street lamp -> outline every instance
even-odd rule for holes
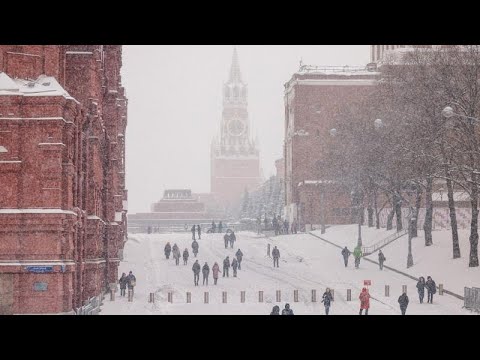
[[[442,110],[442,115],[446,118],[448,119],[453,117],[455,116],[464,118],[476,122],[480,122],[480,120],[476,118],[467,116],[461,114],[455,113],[452,107],[448,106]]]
[[[360,203],[361,193],[357,189],[353,189],[351,193],[352,201],[352,209],[356,209],[357,213],[358,221],[358,241],[357,246],[361,247],[362,245],[361,218],[361,211]]]

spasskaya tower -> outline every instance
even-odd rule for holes
[[[259,151],[255,142],[252,138],[248,114],[247,89],[247,84],[242,81],[237,51],[235,47],[233,57],[229,79],[223,86],[223,110],[219,136],[213,140],[211,150],[211,191],[215,197],[216,201],[226,209],[232,209],[238,206],[246,189],[250,191],[257,187],[261,182],[259,156]]]

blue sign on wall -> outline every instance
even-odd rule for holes
[[[47,291],[48,289],[48,284],[43,282],[37,282],[35,283],[34,284],[34,291]]]
[[[27,266],[26,269],[28,272],[35,273],[49,273],[53,272],[53,266]]]

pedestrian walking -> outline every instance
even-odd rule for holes
[[[272,315],[280,315],[280,309],[278,305],[275,305],[273,308],[271,313],[269,314]]]
[[[333,297],[330,289],[328,287],[322,297],[322,303],[324,304],[325,310],[325,314],[328,315],[329,315],[329,310],[331,305],[331,301],[333,301]]]
[[[195,238],[196,232],[196,227],[194,224],[191,229],[192,235],[192,240],[196,240],[196,236]]]
[[[370,306],[370,295],[367,288],[363,288],[361,294],[359,295],[360,303],[360,310],[359,315],[362,315],[363,311],[364,309],[365,311],[365,315],[368,315],[368,311]]]
[[[380,270],[383,270],[383,265],[386,259],[386,258],[381,250],[380,249],[378,256],[378,258]]]
[[[126,295],[126,291],[127,283],[128,282],[127,277],[125,273],[122,273],[122,275],[120,279],[119,278],[120,292],[120,296],[124,296]]]
[[[169,242],[168,241],[164,249],[165,255],[168,260],[170,255],[172,248],[171,250],[171,246]]]
[[[212,273],[214,281],[214,285],[217,285],[217,281],[219,276],[220,269],[218,264],[219,263],[215,262],[213,267],[212,268]]]
[[[274,267],[279,267],[279,263],[280,253],[276,245],[272,251],[272,252]]]
[[[172,252],[178,251],[179,249],[177,244],[175,243],[173,247],[172,248]]]
[[[257,235],[261,234],[261,217],[259,217],[261,216],[257,217],[256,221],[257,231]]]
[[[216,226],[215,221],[212,221],[212,232],[215,233],[216,231]]]
[[[229,269],[231,265],[230,263],[229,256],[228,256],[224,259],[223,264],[223,277],[225,277],[225,274],[228,278],[229,276]]]
[[[192,243],[192,250],[195,258],[196,256],[197,258],[198,251],[199,249],[199,245],[197,241],[195,239]]]
[[[235,257],[232,261],[231,265],[233,270],[233,277],[237,277],[238,260]]]
[[[419,297],[420,304],[423,304],[423,302],[425,291],[426,284],[425,279],[424,277],[420,277],[418,282],[417,283],[416,288],[417,286],[417,290]]]
[[[346,268],[348,265],[348,261],[349,257],[351,254],[351,253],[347,247],[348,246],[345,246],[341,253],[343,257],[345,266]]]
[[[406,315],[406,311],[408,306],[409,300],[409,299],[406,293],[405,292],[399,297],[398,301],[402,315]]]
[[[232,231],[229,237],[230,245],[231,249],[232,248],[234,247],[234,243],[236,240],[236,236],[234,232]]]
[[[200,270],[201,270],[201,267],[198,261],[199,260],[196,260],[192,267],[192,270],[194,274],[194,285],[197,286],[198,286]]]
[[[229,232],[228,230],[224,236],[224,240],[225,248],[226,249],[228,248],[228,244],[230,240],[230,237]]]
[[[287,219],[285,219],[284,222],[284,232],[287,236],[289,233],[289,223]]]
[[[237,259],[238,263],[238,270],[241,270],[241,263],[243,258],[243,254],[240,249],[238,249],[235,255]]]
[[[203,285],[207,285],[208,287],[208,279],[210,271],[210,269],[207,262],[205,262],[204,266],[202,268],[203,281]]]
[[[362,253],[361,248],[362,247],[358,246],[354,249],[354,253],[353,253],[355,260],[355,268],[357,268],[358,269],[360,264],[360,260],[362,256]]]
[[[223,224],[222,221],[220,221],[218,227],[218,233],[222,233],[223,228]]]
[[[133,273],[134,272],[130,271],[128,276],[127,277],[127,284],[129,291],[131,290],[133,297],[134,289],[135,285],[136,287],[136,278]]]
[[[288,303],[284,306],[286,307],[282,310],[282,315],[294,315],[293,310],[291,309],[289,304]]]
[[[189,256],[189,253],[187,248],[186,247],[183,253],[183,257],[184,265],[187,265]]]
[[[199,241],[201,238],[201,226],[199,225],[197,225],[197,229],[198,237]]]
[[[178,267],[179,263],[179,260],[181,255],[179,250],[178,247],[173,251],[173,256],[175,260],[175,263]]]
[[[427,303],[433,304],[433,296],[436,292],[436,284],[434,280],[429,276],[428,275],[427,279],[425,287],[426,287],[427,291]]]

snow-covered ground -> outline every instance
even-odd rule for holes
[[[363,261],[358,270],[354,269],[352,257],[348,268],[344,267],[340,249],[308,234],[289,235],[270,238],[260,237],[252,233],[242,232],[238,234],[234,249],[224,249],[223,234],[204,234],[199,242],[200,247],[198,257],[201,266],[207,261],[211,269],[215,260],[220,266],[227,255],[232,259],[239,246],[245,256],[237,277],[219,278],[218,285],[214,287],[211,272],[208,286],[194,287],[192,267],[194,260],[191,250],[191,237],[190,233],[178,234],[138,234],[131,236],[124,249],[125,258],[120,267],[120,273],[132,270],[137,278],[134,301],[129,303],[117,293],[114,303],[106,297],[101,314],[259,314],[269,314],[275,303],[275,290],[281,290],[282,299],[278,305],[282,308],[287,301],[296,314],[325,314],[320,300],[326,286],[335,290],[335,298],[330,311],[332,315],[358,315],[359,303],[358,296],[365,280],[372,280],[370,291],[372,296],[370,314],[400,314],[397,300],[403,285],[407,285],[410,302],[407,314],[471,314],[462,308],[463,302],[453,297],[435,295],[433,304],[419,304],[415,288],[416,282],[392,271],[380,271],[375,264]],[[168,260],[164,257],[164,247],[168,240],[172,244],[177,243],[180,249],[188,248],[190,253],[189,265],[184,267],[182,259],[178,267],[172,257]],[[356,240],[353,227],[329,227],[326,236],[350,247],[350,243],[344,243],[347,239]],[[273,268],[272,260],[267,256],[267,243],[279,248],[281,255],[280,268]],[[148,304],[148,295],[152,292],[156,293],[156,304]],[[317,290],[317,303],[311,303],[311,289]],[[205,290],[209,292],[210,304],[203,304]],[[240,291],[246,291],[246,303],[240,303]],[[264,291],[264,303],[258,303],[258,291]],[[346,302],[347,289],[352,289],[352,302]],[[384,287],[389,284],[391,297],[384,297]],[[228,293],[227,305],[222,303],[222,290]],[[293,297],[294,290],[299,290],[299,302],[295,303]],[[167,303],[167,294],[173,291],[173,304]],[[192,293],[192,303],[186,303],[186,292]],[[380,239],[388,235],[384,230],[380,230],[384,235],[378,235]],[[393,261],[387,252],[390,266]]]
[[[387,259],[386,265],[416,277],[425,277],[430,276],[439,284],[443,284],[444,288],[462,296],[464,292],[464,287],[480,287],[480,267],[474,268],[468,268],[470,247],[468,230],[459,230],[459,240],[462,258],[453,260],[452,241],[451,230],[433,231],[433,246],[425,247],[424,230],[418,230],[418,237],[412,240],[412,251],[414,262],[414,266],[407,270],[408,240],[407,234],[381,249]],[[358,235],[358,225],[346,225],[329,228],[322,236],[320,231],[314,231],[313,233],[340,246],[347,246],[352,252],[357,243]],[[370,246],[396,232],[362,226],[362,240],[364,246]],[[366,257],[378,262],[378,252]]]

